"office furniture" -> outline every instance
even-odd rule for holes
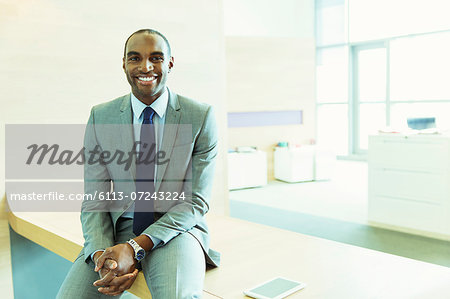
[[[267,184],[267,153],[257,150],[252,152],[234,152],[228,153],[228,182],[229,190],[263,186]]]
[[[331,179],[335,163],[335,157],[328,151],[316,147],[312,145],[301,145],[303,146],[290,148],[288,147],[275,147],[274,152],[274,177],[279,180],[291,183],[298,182],[303,182],[317,180],[326,180]]]
[[[369,136],[369,143],[368,167],[369,171],[369,204],[368,216],[371,224],[387,228],[444,239],[450,239],[450,137],[439,135],[409,135],[392,134],[388,135]]]
[[[274,154],[274,177],[279,180],[291,183],[295,182],[310,181],[314,180],[314,146],[302,146],[304,147],[291,149],[287,147],[275,147]]]

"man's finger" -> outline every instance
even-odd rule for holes
[[[118,292],[118,289],[120,289],[116,286],[109,286],[105,287],[101,287],[97,290],[101,293],[108,295],[112,295],[112,293],[114,293]]]
[[[112,281],[116,276],[116,275],[114,271],[109,271],[104,277],[98,280],[93,283],[94,286],[108,286],[111,280]]]
[[[127,274],[117,277],[116,277],[108,284],[111,286],[119,286],[123,284],[137,275],[137,273],[133,272],[128,274]],[[135,271],[137,271],[136,269]]]
[[[106,259],[103,265],[104,267],[112,270],[113,269],[117,268],[117,262],[111,259]]]
[[[130,288],[131,288],[131,287],[136,279],[135,278],[131,278],[122,285],[119,288],[119,290],[125,291],[126,290]]]
[[[97,260],[96,263],[95,270],[93,271],[97,272],[102,268],[104,263],[109,256],[109,251],[105,250],[100,256]]]
[[[136,269],[130,274],[133,274],[133,276],[118,288],[123,291],[129,289],[133,284],[136,279],[138,272],[138,270]]]
[[[133,272],[119,277],[117,277],[111,281],[109,286],[105,287],[99,288],[99,292],[100,292],[107,295],[114,296],[120,295],[122,292],[130,288],[134,282],[138,273],[138,271],[136,268]],[[119,285],[115,284],[120,281],[124,282],[123,283]],[[128,279],[123,279],[125,277]]]

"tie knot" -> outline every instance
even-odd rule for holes
[[[152,119],[155,112],[151,107],[146,107],[143,112],[143,114],[144,122],[148,123],[152,123]]]

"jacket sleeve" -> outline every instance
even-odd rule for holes
[[[93,154],[95,148],[100,149],[96,135],[95,124],[95,106],[91,111],[90,117],[85,131],[84,144],[85,153],[84,176],[84,187],[85,197],[82,204],[81,215],[82,230],[85,241],[84,246],[84,257],[87,264],[90,260],[91,254],[97,250],[106,248],[114,245],[113,223],[109,212],[106,206],[99,200],[98,196],[100,192],[109,192],[111,189],[111,179],[108,171],[105,165],[100,163],[91,163],[98,159],[99,153]]]

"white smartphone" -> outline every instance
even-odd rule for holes
[[[277,277],[254,287],[250,289],[244,291],[244,294],[251,297],[259,299],[280,299],[284,298],[297,291],[302,289],[307,285],[304,283],[291,280],[281,277]]]

